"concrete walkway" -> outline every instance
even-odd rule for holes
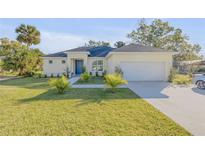
[[[77,85],[72,85],[73,88],[105,88],[105,85],[103,84],[81,84]]]
[[[173,86],[166,82],[129,82],[128,87],[129,88],[138,95],[140,96],[146,100],[155,107],[179,124],[191,133],[191,134],[200,136],[205,135],[205,90],[201,90],[196,88],[194,85],[188,86]]]
[[[71,85],[72,85],[80,79],[80,77],[78,76],[74,77],[73,77],[69,79]]]

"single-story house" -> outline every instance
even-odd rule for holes
[[[131,44],[127,45],[120,48],[115,48],[103,46],[97,47],[80,47],[60,52],[47,55],[43,57],[44,61],[43,68],[44,74],[47,74],[48,76],[53,75],[55,76],[59,74],[60,75],[64,73],[68,70],[73,75],[78,75],[82,73],[84,68],[92,74],[98,73],[101,74],[105,71],[108,73],[114,73],[116,67],[120,68],[123,72],[123,77],[129,81],[167,81],[170,71],[172,67],[172,60],[173,52],[164,50],[164,49],[155,48],[148,46],[144,46],[137,44]]]

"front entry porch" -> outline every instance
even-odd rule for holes
[[[83,59],[70,59],[70,65],[69,69],[71,76],[72,77],[77,75],[77,76],[83,73],[83,68],[85,65],[84,61],[85,62]]]

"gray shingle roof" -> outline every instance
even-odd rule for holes
[[[68,52],[81,52],[86,51],[84,52],[90,51],[88,50],[94,47],[81,46],[83,47],[78,47],[73,49],[67,50],[65,51]]]
[[[49,54],[42,57],[67,57],[67,53],[66,55],[65,51],[60,51],[62,52],[56,52],[58,53]]]
[[[80,47],[68,50],[65,52],[87,52],[91,53],[89,55],[89,57],[105,57],[108,53],[114,49],[114,48],[106,46],[90,47],[83,46],[85,47]]]
[[[149,46],[145,46],[137,44],[132,43],[132,44],[127,45],[120,48],[114,48],[105,46],[93,47],[87,47],[85,46],[72,49],[64,51],[51,54],[46,55],[43,57],[67,57],[66,51],[67,52],[90,52],[89,57],[105,57],[110,51],[115,52],[165,52],[167,51],[163,49],[157,48],[156,48]],[[172,51],[168,51],[166,52],[171,52]]]
[[[67,52],[87,52],[91,53],[89,55],[89,57],[105,57],[108,53],[114,49],[114,48],[109,47],[105,46],[100,46],[98,47],[80,47],[64,51],[51,54],[46,55],[43,57],[67,57],[66,51]]]
[[[145,46],[137,44],[131,43],[131,44],[124,46],[120,48],[118,48],[112,51],[113,52],[164,52],[167,50],[162,49],[149,46]]]
[[[91,48],[88,50],[90,53],[89,57],[90,56],[91,57],[105,57],[108,53],[114,49],[115,48],[105,46],[101,46],[99,47],[95,47]]]

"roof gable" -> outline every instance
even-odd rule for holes
[[[49,54],[42,57],[67,57],[67,53],[66,55],[65,51],[60,51],[62,52],[56,52],[58,53]]]
[[[118,48],[112,51],[113,52],[164,52],[167,50],[162,49],[149,46],[145,46],[137,44],[131,43],[131,44],[123,46],[124,47]]]
[[[88,50],[94,47],[81,46],[83,47],[79,47],[72,49],[64,51],[66,52],[83,52],[90,51]]]

